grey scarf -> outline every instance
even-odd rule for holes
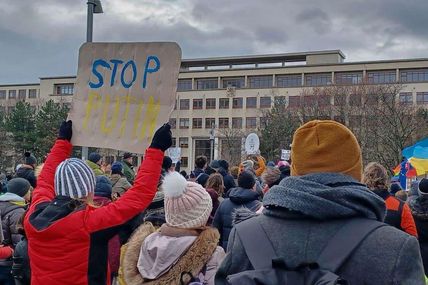
[[[352,177],[336,173],[318,173],[301,176],[288,177],[282,180],[279,185],[273,186],[265,196],[263,200],[263,204],[268,210],[277,207],[299,212],[306,216],[322,220],[354,217],[358,216],[383,221],[386,213],[386,208],[383,199],[372,192],[364,185],[355,181]]]

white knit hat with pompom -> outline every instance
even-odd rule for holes
[[[187,181],[185,179],[182,175],[177,172],[173,172],[166,175],[162,184],[162,188],[165,196],[165,216],[167,225],[179,228],[196,228],[205,226],[212,210],[212,201],[210,196],[206,190],[200,185],[196,183]]]

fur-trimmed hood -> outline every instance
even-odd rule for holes
[[[177,237],[163,236],[162,240],[151,238],[160,234],[149,222],[139,227],[131,237],[124,255],[123,264],[123,274],[127,285],[134,285],[147,284],[151,285],[164,284],[180,284],[180,277],[182,272],[190,272],[193,276],[197,277],[200,273],[205,265],[207,265],[207,271],[214,269],[209,264],[215,258],[215,264],[214,273],[211,273],[213,279],[216,270],[224,255],[223,251],[217,247],[220,235],[217,230],[212,228],[208,228],[202,231],[197,237],[193,236],[184,236],[179,238],[190,239],[194,240],[185,249],[174,247],[173,241],[177,243]],[[153,266],[151,274],[158,275],[154,280],[144,279],[138,269],[139,260],[143,259],[144,255],[150,253],[149,259],[153,259],[151,263]],[[172,264],[169,264],[168,268],[162,267],[158,268],[156,262],[164,262],[170,258],[165,254],[181,251],[178,259],[172,258]],[[156,242],[165,243],[161,245],[164,249],[159,252],[151,251],[147,251],[148,247],[152,249],[156,246]],[[188,244],[187,240],[182,244]],[[139,255],[142,251],[142,256]]]

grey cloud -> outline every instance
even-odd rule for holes
[[[332,24],[330,19],[328,15],[322,9],[318,8],[310,8],[308,9],[303,11],[296,16],[296,20],[297,24],[304,23],[308,27],[312,29],[318,33],[324,34],[330,31],[331,31],[331,26]]]

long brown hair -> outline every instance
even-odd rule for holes
[[[208,189],[210,188],[215,190],[219,196],[220,198],[223,194],[224,190],[224,186],[223,177],[221,174],[217,173],[214,173],[209,176],[209,177],[206,184],[206,188]]]

